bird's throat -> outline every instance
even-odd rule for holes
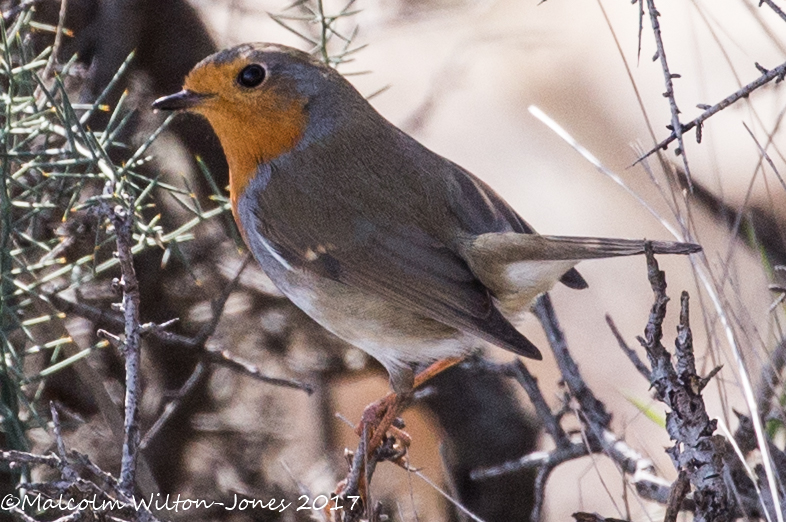
[[[269,116],[269,111],[255,111],[245,114],[234,114],[229,118],[224,111],[204,111],[219,138],[229,166],[230,180],[229,188],[233,212],[237,214],[237,203],[250,182],[257,174],[259,165],[269,162],[293,149],[302,138],[307,122],[307,115],[300,103],[293,102],[289,107],[275,111],[275,117]]]

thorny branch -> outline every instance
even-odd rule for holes
[[[786,21],[786,13],[781,9],[771,0],[759,0],[759,7],[764,4],[768,5],[769,7],[785,21]]]
[[[126,377],[124,439],[121,464],[120,486],[127,494],[133,494],[140,437],[139,416],[139,380],[141,339],[140,334],[140,296],[137,278],[133,264],[133,233],[134,218],[133,211],[118,205],[107,213],[115,229],[117,252],[122,276],[117,285],[122,291],[123,296],[121,308],[124,315],[124,336],[123,353],[125,357],[125,369]]]
[[[650,249],[647,253],[647,267],[655,299],[646,333],[646,339],[639,339],[646,350],[652,369],[650,381],[657,392],[658,399],[672,409],[666,416],[666,429],[675,443],[673,447],[666,450],[678,470],[686,472],[695,490],[693,497],[696,502],[695,521],[729,521],[734,505],[730,499],[723,479],[724,471],[723,459],[727,447],[725,439],[719,435],[713,435],[718,422],[710,419],[705,408],[701,392],[721,367],[716,368],[706,377],[701,377],[697,374],[693,347],[687,292],[682,292],[680,300],[680,319],[675,344],[676,366],[671,363],[671,356],[661,343],[663,333],[660,328],[666,313],[666,279]]]
[[[154,337],[163,342],[191,349],[201,350],[204,358],[215,364],[228,367],[263,382],[303,390],[310,394],[314,391],[310,385],[295,380],[271,377],[263,374],[258,368],[237,358],[224,351],[206,349],[205,344],[213,334],[217,325],[216,317],[220,318],[220,314],[214,314],[213,320],[208,324],[194,337],[190,337],[164,330],[162,325],[142,325],[142,335]],[[74,302],[55,294],[48,294],[47,298],[54,308],[62,312],[75,315],[107,328],[121,328],[123,323],[122,318],[108,311],[79,302]]]
[[[40,455],[18,451],[9,450],[0,452],[0,462],[8,464],[12,468],[20,466],[35,466],[42,465],[59,471],[63,480],[44,483],[20,484],[27,494],[38,493],[53,498],[75,486],[84,499],[94,498],[108,506],[106,511],[94,512],[94,515],[114,515],[107,518],[115,520],[135,520],[143,522],[157,522],[157,518],[141,503],[135,503],[132,494],[128,493],[112,475],[100,469],[85,455],[73,450],[67,452],[60,456],[54,454]],[[21,517],[21,510],[15,514],[26,520],[35,519]],[[69,516],[79,515],[81,511],[77,510]],[[52,418],[57,424],[56,412]],[[64,445],[58,451],[65,451]],[[62,446],[62,438],[57,445]]]
[[[669,101],[671,116],[671,126],[673,134],[679,145],[676,154],[682,156],[685,173],[691,192],[692,190],[692,181],[683,139],[683,134],[684,130],[679,118],[680,112],[676,102],[673,85],[673,78],[679,78],[679,75],[671,73],[668,64],[658,19],[660,15],[656,8],[653,0],[646,0],[657,48],[657,53],[655,58],[659,58],[663,71],[666,88],[664,95]]]
[[[686,291],[681,294],[680,320],[675,344],[676,366],[671,362],[671,355],[662,344],[662,323],[665,317],[667,303],[665,274],[660,270],[649,245],[646,249],[649,280],[655,297],[644,338],[638,338],[645,349],[652,369],[650,381],[657,393],[657,398],[666,404],[671,410],[666,417],[667,430],[675,445],[667,450],[676,468],[687,475],[695,490],[693,497],[696,503],[695,521],[729,521],[735,504],[729,499],[724,479],[724,456],[727,446],[724,437],[714,434],[717,423],[707,414],[701,392],[711,379],[721,368],[714,368],[707,377],[700,377],[696,371],[689,317],[689,297]]]
[[[741,99],[747,97],[754,91],[767,84],[772,80],[776,80],[776,83],[783,81],[786,76],[786,62],[770,70],[765,69],[758,64],[757,67],[762,73],[760,77],[748,84],[711,107],[703,106],[699,107],[705,109],[703,113],[690,122],[679,127],[681,135],[695,127],[697,128],[696,135],[697,142],[701,142],[703,122],[712,116]],[[635,165],[647,158],[659,150],[665,150],[671,142],[678,138],[674,128],[671,135],[659,143],[636,160],[633,165]]]

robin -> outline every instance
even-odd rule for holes
[[[187,76],[182,91],[156,100],[152,107],[162,110],[184,110],[203,115],[213,127],[224,149],[230,172],[230,198],[235,220],[259,264],[283,293],[324,328],[375,357],[388,371],[394,393],[383,405],[385,419],[392,420],[403,397],[424,380],[466,356],[482,340],[525,357],[541,359],[540,351],[513,326],[537,296],[559,282],[577,290],[588,286],[574,267],[580,260],[642,254],[646,242],[639,240],[550,236],[539,235],[489,186],[461,167],[431,151],[384,119],[342,75],[305,53],[282,45],[254,43],[223,50],[202,60]],[[651,242],[656,254],[690,254],[702,249],[693,243]],[[377,442],[384,434],[385,422],[379,421],[375,435]],[[414,367],[432,363],[416,380]]]

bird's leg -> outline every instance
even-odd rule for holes
[[[467,357],[452,357],[437,361],[415,376],[413,389],[417,389],[429,380],[445,370],[465,360]]]
[[[390,460],[405,469],[409,469],[406,459],[406,452],[411,440],[410,436],[400,428],[404,426],[394,426],[397,416],[412,396],[412,392],[434,376],[462,361],[464,358],[448,358],[436,362],[414,377],[409,385],[409,390],[390,393],[365,408],[360,422],[355,431],[363,439],[358,450],[350,459],[350,473],[343,481],[339,483],[335,492],[335,499],[345,495],[349,491],[356,492],[365,506],[367,499],[369,477],[366,473],[366,465],[377,451],[387,442],[388,448],[381,460]],[[384,439],[389,432],[394,440]]]
[[[366,407],[362,415],[360,424],[356,427],[356,434],[362,436],[364,426],[368,427],[367,432],[371,435],[367,445],[367,454],[370,454],[378,448],[400,412],[412,396],[413,391],[438,374],[464,360],[464,358],[455,357],[437,361],[415,376],[411,391],[403,393],[391,393]],[[401,437],[408,441],[408,437]],[[400,432],[398,428],[393,431]]]

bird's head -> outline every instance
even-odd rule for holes
[[[230,168],[230,194],[234,204],[255,174],[259,166],[293,150],[307,135],[314,101],[318,98],[331,98],[325,93],[336,90],[346,90],[348,84],[335,71],[313,59],[310,55],[285,46],[259,43],[240,45],[209,56],[195,66],[185,79],[183,91],[155,100],[153,107],[160,110],[185,110],[199,114],[207,118],[220,140]]]

